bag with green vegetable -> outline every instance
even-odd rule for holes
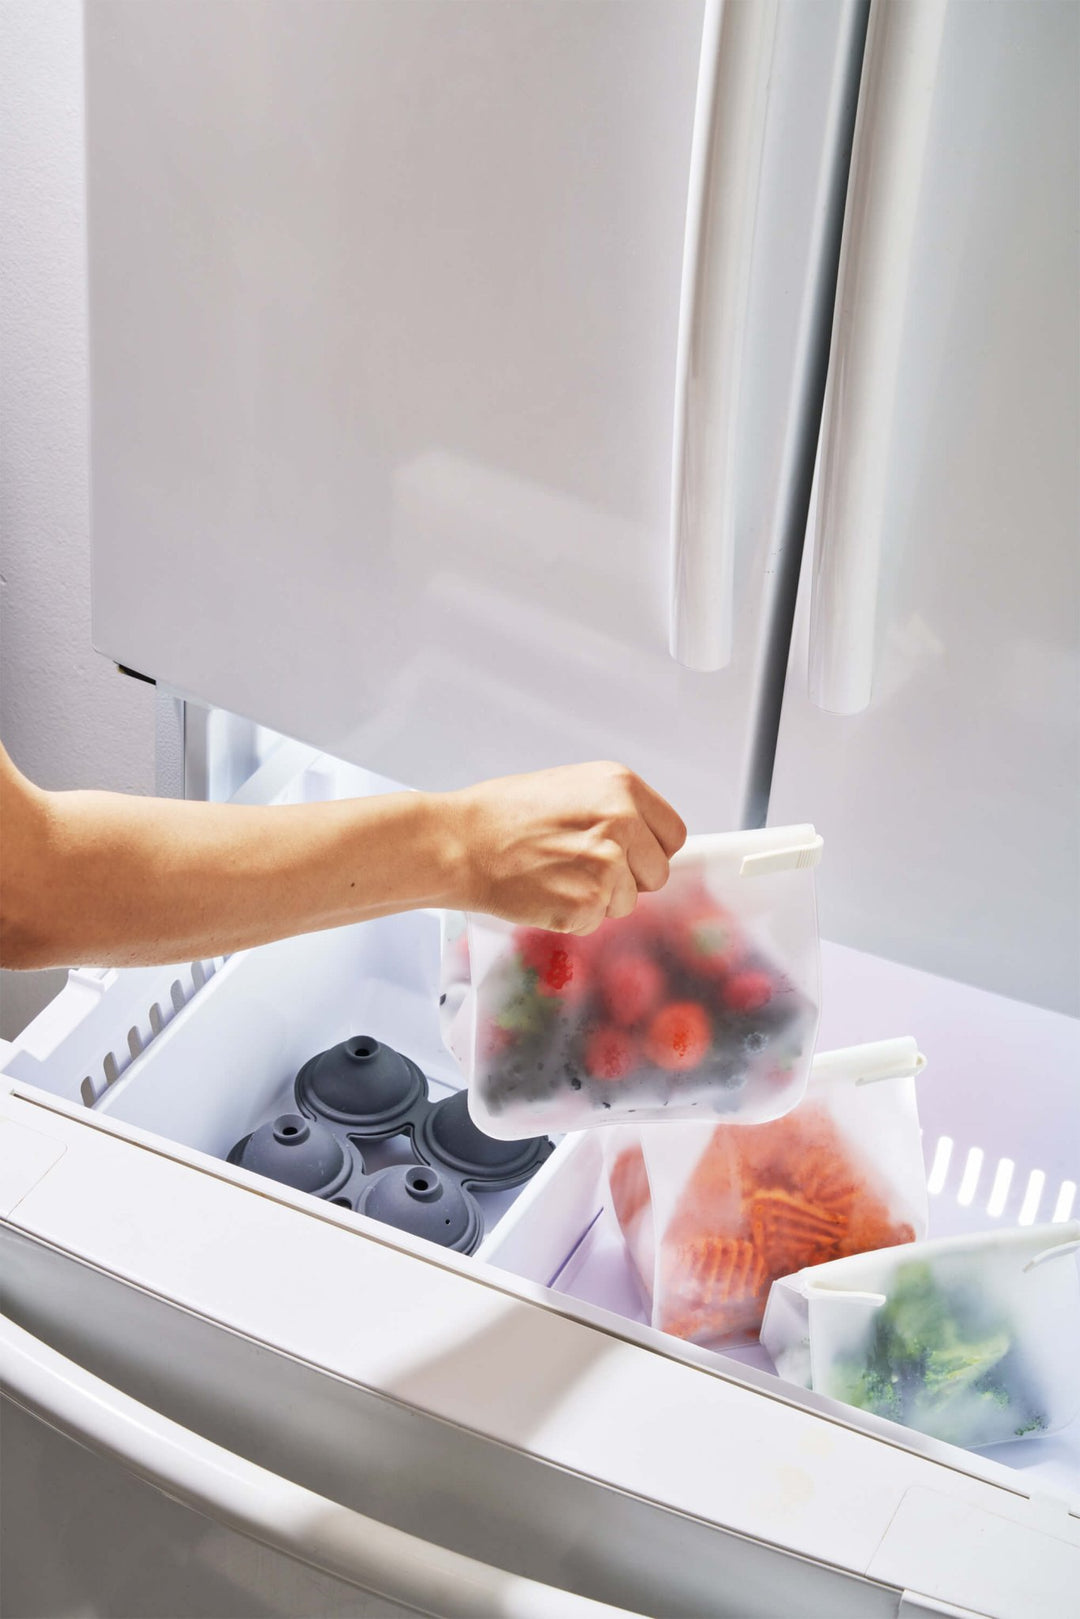
[[[773,1284],[760,1336],[783,1378],[946,1441],[972,1449],[1052,1431],[1070,1423],[1080,1410],[1080,1287],[1074,1255],[1080,1246],[1080,1221],[939,1239],[842,1259],[804,1270]]]

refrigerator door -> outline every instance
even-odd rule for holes
[[[839,61],[851,49],[857,0],[758,7],[749,0],[599,0],[593,4],[296,0],[193,6],[182,0],[88,0],[86,19],[95,644],[107,655],[172,687],[420,787],[582,758],[618,756],[653,780],[701,830],[743,821],[753,766],[754,696],[772,641],[771,499],[787,431],[803,287],[811,255]],[[670,567],[671,483],[678,357],[680,433],[679,571]],[[735,483],[718,494],[695,447],[719,438]]]
[[[773,823],[811,817],[833,851],[820,885],[821,927],[828,938],[1075,1016],[1080,1010],[1080,837],[1080,561],[1078,511],[1078,108],[1080,15],[1072,4],[981,6],[920,0],[915,5],[875,7],[868,38],[817,483],[770,800]]]

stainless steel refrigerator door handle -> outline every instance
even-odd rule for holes
[[[891,442],[912,254],[947,0],[872,0],[849,180],[819,457],[810,634],[809,693],[818,707],[841,714],[855,714],[869,706],[872,687],[882,530],[887,497]]]
[[[728,665],[732,655],[734,559],[734,452],[751,258],[777,6],[776,0],[708,0],[704,19],[690,167],[678,339],[672,473],[670,645],[672,657],[691,668],[710,672]]]
[[[413,1611],[443,1619],[639,1619],[619,1609],[485,1565],[360,1514],[278,1476],[188,1430],[103,1381],[6,1318],[0,1316],[0,1388],[25,1409],[65,1435],[124,1466],[173,1499],[273,1549]]]

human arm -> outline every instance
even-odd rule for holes
[[[317,804],[260,808],[89,792],[44,792],[26,780],[0,747],[0,960],[6,966],[31,968],[76,962],[134,965],[221,955],[298,932],[315,931],[397,911],[433,906],[487,911],[513,921],[573,932],[588,932],[607,916],[628,915],[640,889],[658,889],[666,879],[668,858],[683,842],[686,830],[675,812],[632,773],[612,763],[581,765],[507,778],[448,793],[403,793]]]

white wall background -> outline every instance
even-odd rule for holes
[[[94,786],[136,792],[153,791],[153,689],[122,676],[90,646],[86,290],[85,284],[81,5],[78,0],[0,0],[0,738],[20,768],[41,786],[54,789]],[[11,1038],[63,982],[63,974],[1,974],[0,979],[0,1037]]]

